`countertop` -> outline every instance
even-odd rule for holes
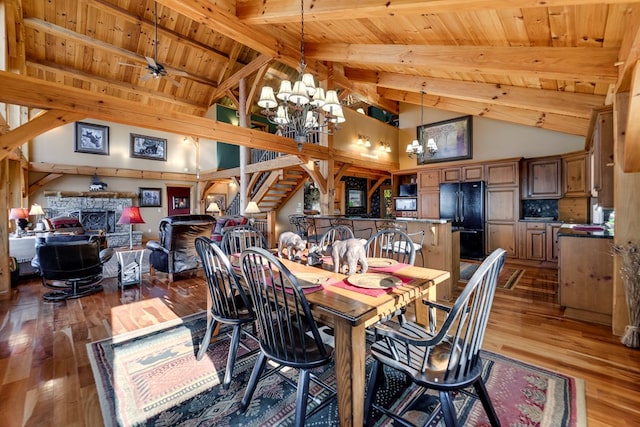
[[[602,226],[593,224],[564,224],[558,231],[558,237],[566,236],[573,237],[598,238],[613,239],[614,235],[613,230],[608,230],[603,224]]]
[[[554,217],[524,217],[519,220],[521,222],[539,222],[558,223],[556,222],[562,223],[563,221],[555,219]]]

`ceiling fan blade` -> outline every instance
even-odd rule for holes
[[[146,61],[148,62],[149,66],[153,68],[157,68],[157,64],[155,60],[153,58],[146,56],[145,57]]]
[[[145,74],[140,77],[140,81],[145,81],[149,79],[154,76],[152,73],[147,73],[149,74]]]
[[[165,75],[164,77],[172,84],[177,87],[181,87],[183,85],[180,82],[174,79],[169,76]]]
[[[131,64],[122,62],[119,62],[118,65],[126,66],[131,67],[143,69],[147,69],[147,66],[143,66],[135,64]]]

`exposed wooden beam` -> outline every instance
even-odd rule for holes
[[[615,4],[628,3],[628,0],[525,0],[467,0],[463,1],[457,0],[359,0],[355,2],[333,1],[313,1],[305,5],[305,21],[330,21],[384,18],[391,16],[404,16],[408,15],[419,16],[426,13],[433,14],[457,12],[468,12],[482,10],[508,9],[596,4]],[[275,24],[294,23],[300,21],[300,4],[294,0],[270,0],[257,2],[248,1],[238,2],[236,14],[241,21],[247,24]]]
[[[350,167],[352,165],[349,163],[343,163],[339,168],[337,172],[335,172],[334,178],[334,182],[339,182],[344,175]]]
[[[487,83],[478,83],[408,75],[396,73],[373,73],[367,70],[363,73],[354,69],[346,69],[346,76],[350,79],[375,83],[381,87],[406,91],[419,92],[423,89],[429,96],[440,96],[496,105],[501,105],[547,112],[575,117],[590,118],[593,109],[601,107],[605,100],[604,96],[577,93],[525,88]],[[370,81],[373,76],[374,82]]]
[[[380,177],[368,191],[367,198],[370,199],[381,185],[389,178],[387,177]]]
[[[254,173],[290,167],[302,164],[304,162],[295,155],[287,155],[263,162],[247,165],[245,169],[246,173]],[[200,173],[201,180],[209,181],[234,177],[239,176],[240,172],[240,167],[210,172],[205,171]]]
[[[51,110],[34,118],[28,122],[13,130],[7,133],[0,135],[0,159],[7,157],[13,150],[37,136],[49,130],[56,128],[60,126],[80,120],[86,117],[84,114],[57,110]]]
[[[260,131],[243,128],[203,117],[199,117],[175,112],[169,112],[150,104],[141,109],[139,103],[70,87],[64,87],[37,79],[6,72],[0,71],[0,102],[44,109],[57,109],[80,113],[96,119],[187,135],[288,154],[299,154],[297,144],[290,139]],[[329,157],[328,148],[313,144],[305,144],[305,153],[315,159],[325,159]]]
[[[129,169],[71,165],[31,162],[29,165],[29,172],[37,172],[58,174],[91,176],[97,174],[102,177],[113,177],[170,181],[193,182],[197,181],[195,174],[164,172],[150,171]]]
[[[141,55],[113,45],[67,29],[39,19],[33,18],[25,18],[24,22],[26,26],[48,34],[72,40],[77,42],[83,45],[90,46],[113,53],[140,64],[147,65],[146,59]],[[216,87],[218,82],[189,73],[168,64],[163,64],[164,68],[171,74],[184,73],[184,77],[209,86]]]
[[[64,176],[63,174],[57,173],[50,173],[44,177],[33,184],[29,185],[28,192],[28,196],[30,196],[38,190],[42,188],[51,182],[55,180]]]
[[[260,84],[263,80],[264,75],[265,75],[269,68],[269,64],[265,64],[257,71],[250,88],[249,93],[247,97],[246,113],[249,117],[252,109],[252,104],[256,102],[256,97],[261,89]]]
[[[399,163],[395,161],[377,159],[373,157],[355,157],[351,151],[334,149],[332,157],[335,161],[339,162],[348,163],[352,167],[363,167],[368,169],[388,172],[399,168]]]
[[[321,193],[326,193],[328,190],[327,184],[327,180],[322,174],[322,173],[314,161],[308,161],[300,165],[307,173],[315,183],[318,187],[318,188]]]
[[[624,172],[640,172],[640,60],[636,62],[631,78],[629,102],[624,145]]]
[[[208,108],[204,106],[193,103],[188,100],[180,99],[174,96],[168,95],[163,92],[158,92],[135,85],[128,84],[121,81],[105,78],[93,74],[89,74],[76,69],[71,68],[48,62],[41,62],[27,61],[27,66],[46,72],[52,72],[58,74],[59,76],[82,80],[96,87],[98,92],[105,92],[107,87],[112,88],[116,87],[123,91],[128,95],[134,95],[143,98],[147,98],[156,101],[164,102],[183,107],[193,112],[193,114],[202,116],[207,112]]]
[[[387,65],[391,66],[398,65],[417,67],[427,67],[432,70],[443,70],[448,72],[477,73],[500,75],[516,75],[547,79],[594,81],[600,83],[616,82],[617,72],[614,64],[617,60],[617,50],[612,48],[562,47],[501,47],[479,46],[452,46],[336,44],[309,43],[305,46],[306,56],[311,59],[356,64],[368,64],[378,66]]]
[[[240,79],[248,77],[260,69],[265,65],[270,63],[273,58],[266,55],[261,55],[250,63],[242,68],[237,72],[220,84],[212,96],[212,100],[215,100],[223,96],[227,90],[232,88],[238,85]]]
[[[589,125],[589,119],[547,113],[542,111],[536,111],[505,106],[474,102],[437,96],[424,95],[424,106],[434,108],[514,123],[556,131],[579,136],[586,136]],[[417,105],[421,105],[421,95],[416,93],[382,88],[381,93],[388,98]]]

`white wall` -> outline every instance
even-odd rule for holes
[[[196,176],[196,146],[192,143],[183,143],[185,135],[180,135],[95,120],[86,120],[87,123],[109,126],[109,156],[75,152],[75,123],[59,127],[37,137],[29,144],[29,153],[30,161],[63,165],[79,165],[100,168],[114,168],[190,174]],[[191,211],[195,213],[199,210],[195,182],[147,180],[99,176],[99,180],[108,184],[107,191],[138,193],[139,187],[161,188],[163,200],[161,208],[141,207],[141,213],[146,223],[142,225],[135,225],[133,230],[144,231],[143,239],[156,239],[159,221],[167,215],[166,186],[188,186],[191,190]],[[131,133],[167,139],[167,161],[134,158],[130,157],[130,137]],[[52,181],[32,194],[28,203],[37,203],[47,208],[43,191],[88,191],[92,176],[68,175]],[[216,145],[214,141],[200,139],[200,171],[214,170],[217,163],[216,154]],[[39,173],[30,173],[30,185],[46,175]]]
[[[560,154],[583,150],[585,145],[585,138],[528,126],[521,125],[474,116],[472,120],[472,153],[473,157],[470,161],[485,161],[505,158],[522,157],[529,158]],[[420,123],[421,110],[419,105],[401,103],[400,108],[399,145],[406,148],[406,145],[416,138],[416,128]],[[425,124],[428,124],[464,116],[464,115],[436,109],[424,108]],[[416,167],[418,162],[401,153],[399,157],[400,169]]]

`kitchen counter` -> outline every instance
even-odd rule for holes
[[[525,217],[518,220],[521,222],[558,222],[562,223],[563,222],[558,220],[553,217]]]
[[[566,236],[588,238],[596,238],[613,239],[614,235],[613,230],[609,230],[604,226],[589,224],[564,224],[558,232],[558,237]]]
[[[440,224],[451,223],[452,219],[448,218],[440,219],[424,219],[414,218],[398,217],[394,219],[397,221],[404,221],[408,222],[421,223]]]

